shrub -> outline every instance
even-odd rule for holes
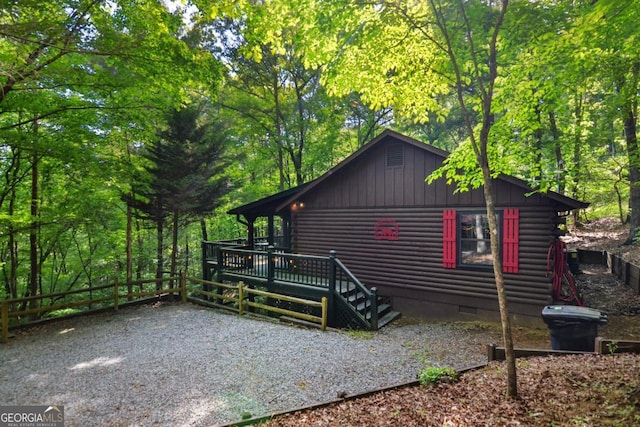
[[[442,381],[451,382],[457,380],[458,376],[458,372],[454,369],[450,367],[437,367],[431,366],[423,369],[419,374],[419,380],[420,384],[424,386],[429,385],[435,384]]]

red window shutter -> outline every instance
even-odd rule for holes
[[[505,209],[503,213],[503,271],[506,273],[518,273],[519,255],[518,257],[519,247],[519,209]]]
[[[456,269],[456,255],[457,251],[456,244],[457,227],[456,220],[456,210],[447,210],[443,212],[443,268]]]

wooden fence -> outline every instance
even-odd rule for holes
[[[323,331],[327,328],[327,299],[323,298],[319,302],[251,289],[242,284],[231,285],[191,278],[182,275],[159,279],[140,280],[121,284],[116,279],[113,284],[56,293],[4,300],[0,302],[0,342],[4,343],[8,341],[11,319],[15,319],[14,326],[24,326],[42,321],[42,315],[60,310],[86,307],[87,309],[68,315],[55,316],[56,320],[81,313],[88,313],[111,309],[116,310],[123,305],[122,298],[125,304],[156,297],[180,295],[182,302],[190,301],[201,305],[209,299],[230,301],[236,303],[238,312],[242,315],[248,307],[254,307],[310,322],[319,324]],[[252,301],[252,295],[259,295],[276,300],[291,302],[321,309],[322,316],[316,316]],[[58,302],[68,297],[88,293],[78,300]],[[205,295],[206,299],[188,297],[188,294]],[[145,287],[150,284],[154,285],[152,290]],[[216,292],[208,291],[215,288]],[[30,304],[35,307],[27,308]],[[224,294],[224,290],[231,291]],[[196,286],[201,285],[203,290]],[[42,303],[49,301],[47,305]],[[166,282],[169,286],[165,287]],[[138,290],[134,291],[135,286]]]
[[[547,356],[575,354],[602,354],[627,353],[633,353],[640,354],[640,341],[618,340],[609,339],[601,337],[596,337],[594,344],[594,351],[592,352],[562,350],[542,349],[532,349],[514,348],[514,356],[517,358],[522,358],[538,356]],[[487,354],[489,362],[496,360],[501,361],[506,359],[506,356],[504,347],[499,347],[494,344],[487,344]]]
[[[250,308],[256,308],[284,315],[296,319],[319,324],[322,330],[326,330],[328,315],[328,298],[322,297],[320,301],[310,300],[254,289],[241,282],[237,285],[227,284],[193,278],[188,278],[189,281],[203,285],[203,289],[193,288],[187,288],[188,293],[201,297],[188,297],[188,300],[194,303],[214,306],[235,311],[242,315]],[[319,308],[321,312],[320,316],[313,315],[289,309],[280,308],[266,303],[259,303],[254,301],[254,296],[266,297],[266,301],[273,300],[283,301],[306,306],[312,308]],[[227,305],[217,303],[226,301]]]
[[[607,266],[610,273],[627,285],[637,293],[640,294],[640,267],[624,260],[618,255],[610,253],[606,251],[598,251],[578,249],[578,258],[580,263],[589,264],[601,264]]]
[[[113,284],[85,288],[64,292],[45,294],[28,297],[9,299],[1,301],[0,310],[1,325],[0,342],[4,343],[8,342],[8,332],[11,319],[15,319],[14,324],[22,326],[36,323],[42,321],[43,315],[60,310],[86,308],[77,312],[67,315],[54,316],[58,319],[68,317],[82,313],[88,313],[111,309],[117,310],[123,304],[120,299],[126,299],[126,303],[143,300],[149,297],[158,296],[172,296],[180,293],[184,294],[185,281],[183,276],[175,276],[170,278],[139,280],[122,284],[116,279]],[[71,296],[80,296],[80,300],[62,301]],[[169,287],[163,287],[165,282],[169,282]],[[179,287],[173,287],[174,283],[179,283]],[[147,289],[152,284],[154,289]]]

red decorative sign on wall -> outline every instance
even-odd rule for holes
[[[374,227],[374,232],[375,240],[384,240],[395,241],[399,240],[399,226],[397,222],[393,219],[389,218],[382,218],[377,221]]]

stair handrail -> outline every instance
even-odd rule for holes
[[[337,288],[338,285],[337,280],[334,286],[330,286],[332,290],[361,321],[369,330],[378,330],[378,301],[377,290],[375,287],[370,290],[363,284],[358,279],[336,256],[336,253],[333,249],[330,253],[330,260],[334,267],[332,275],[333,275],[335,280],[337,271],[342,272],[342,277],[346,277],[348,282],[354,285],[356,289],[356,292],[360,292],[366,296],[370,303],[371,319],[367,320],[349,300],[341,295]]]

